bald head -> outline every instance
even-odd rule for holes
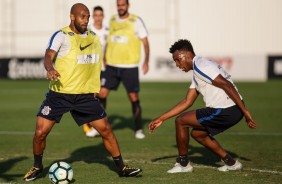
[[[88,11],[89,13],[89,9],[83,4],[81,3],[77,3],[73,5],[70,12],[71,14],[76,15],[80,13],[82,11]]]
[[[77,3],[72,6],[70,13],[70,17],[71,21],[70,28],[76,33],[80,34],[84,33],[87,29],[87,27],[89,20],[90,14],[89,10],[85,5],[81,3]]]

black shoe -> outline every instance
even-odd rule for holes
[[[43,169],[43,168],[32,167],[27,173],[24,177],[23,180],[26,181],[30,181],[34,180],[42,173]]]
[[[133,177],[138,175],[142,173],[142,169],[138,168],[131,168],[126,165],[122,170],[123,171],[119,171],[118,173],[120,177]]]

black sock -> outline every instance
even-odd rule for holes
[[[43,156],[43,154],[39,155],[35,155],[34,153],[34,167],[41,168],[43,168],[42,160]]]
[[[236,161],[228,154],[226,156],[221,159],[225,162],[226,165],[230,166],[234,165]]]
[[[179,155],[177,162],[180,163],[181,166],[186,167],[188,165],[189,161],[188,156],[186,155]]]
[[[121,155],[120,155],[116,157],[112,157],[116,166],[120,172],[124,167],[125,166]]]
[[[105,110],[106,108],[106,106],[107,98],[99,98],[100,104]]]
[[[132,112],[134,117],[135,127],[135,131],[142,129],[141,114],[141,108],[139,100],[138,100],[134,102],[132,102]]]

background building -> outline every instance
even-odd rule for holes
[[[184,74],[176,69],[168,51],[170,45],[180,38],[187,38],[193,43],[196,54],[208,57],[221,63],[231,74],[234,80],[259,80],[263,81],[268,78],[269,72],[278,77],[282,75],[282,23],[282,0],[276,0],[195,0],[130,0],[130,12],[139,15],[144,21],[149,32],[149,38],[151,51],[150,62],[150,72],[145,76],[140,74],[143,81],[150,80],[171,80],[176,81],[187,80],[188,74]],[[43,56],[51,34],[58,29],[69,24],[69,12],[72,5],[77,2],[81,2],[87,5],[92,13],[92,8],[96,5],[101,5],[105,11],[105,23],[108,23],[110,16],[116,13],[116,0],[44,0],[0,0],[0,77],[17,78],[17,74],[27,75],[31,72],[38,73],[42,67],[42,64],[37,64]],[[8,69],[14,67],[5,77],[4,69]],[[22,78],[31,78],[36,74]],[[29,67],[22,68],[25,65]]]

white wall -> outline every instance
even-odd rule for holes
[[[223,55],[227,54],[231,55],[244,54],[251,55],[275,53],[282,53],[282,0],[209,0],[182,0],[179,7],[180,7],[179,16],[182,22],[187,24],[180,27],[180,37],[190,37],[192,41],[196,44],[196,51],[207,54],[219,54]]]
[[[231,72],[235,78],[240,79],[240,70],[244,70],[244,62],[252,61],[249,63],[263,62],[261,69],[250,77],[246,76],[245,80],[256,78],[260,80],[266,80],[266,56],[269,54],[282,54],[282,0],[174,0],[130,0],[131,7],[129,11],[138,15],[143,19],[149,31],[149,38],[151,49],[150,64],[151,72],[146,76],[140,75],[143,80],[157,79],[176,80],[186,79],[187,75],[180,72],[173,68],[173,63],[169,63],[170,57],[168,50],[171,44],[179,38],[185,38],[190,39],[194,46],[196,54],[209,57],[232,57],[234,61],[234,68],[239,71]],[[52,33],[57,30],[69,24],[69,12],[72,5],[77,2],[81,2],[87,5],[92,13],[93,6],[100,5],[104,7],[105,11],[105,23],[107,23],[111,15],[116,13],[116,1],[114,0],[41,0],[0,0],[0,57],[28,57],[43,56],[45,48]],[[158,69],[157,63],[162,58],[168,62]],[[252,67],[252,63],[247,65]]]

